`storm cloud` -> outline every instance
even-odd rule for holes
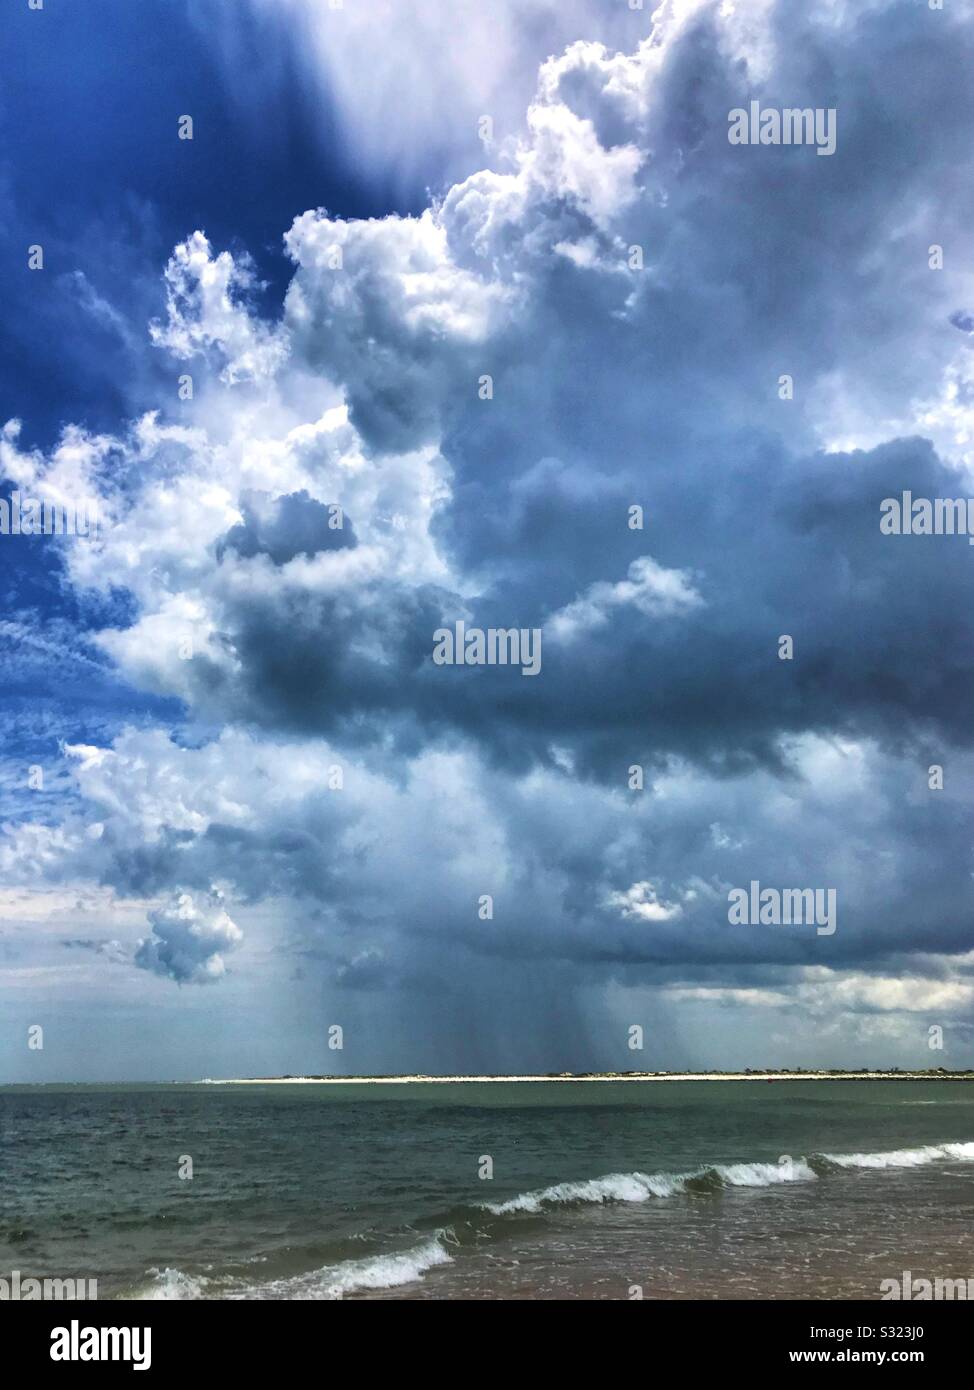
[[[250,911],[274,960],[376,1022],[375,1050],[454,1066],[624,1065],[625,1022],[658,1017],[655,1057],[707,1063],[706,1018],[732,1029],[749,1061],[771,1014],[793,1009],[811,1062],[878,1048],[923,1060],[927,1015],[970,1051],[973,586],[966,536],[885,536],[879,526],[886,497],[971,497],[974,369],[965,321],[973,235],[963,196],[972,171],[974,27],[963,5],[937,14],[913,4],[760,4],[743,16],[697,1],[663,5],[638,35],[569,6],[521,115],[473,166],[466,133],[440,165],[449,174],[423,211],[356,220],[313,207],[281,220],[291,280],[271,303],[248,256],[189,228],[165,270],[166,313],[151,325],[152,351],[196,380],[192,408],[161,407],[98,438],[78,428],[49,452],[28,448],[15,424],[0,443],[5,476],[42,497],[89,489],[108,520],[97,542],[67,552],[64,584],[85,603],[103,602],[87,640],[130,689],[175,703],[180,717],[127,728],[103,743],[66,737],[72,792],[60,816],[6,827],[5,866],[52,883],[83,878],[151,903],[136,966],[179,984],[219,979]],[[459,621],[480,629],[540,628],[542,668],[530,682],[510,665],[434,665],[434,631]],[[837,149],[729,143],[728,113],[748,102],[838,111]],[[750,884],[836,890],[837,931],[729,923],[728,893]],[[373,149],[372,115],[357,114],[353,139]]]

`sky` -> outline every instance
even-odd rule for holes
[[[0,500],[97,507],[93,534],[0,536],[0,1082],[150,1080],[276,1074],[974,1065],[972,549],[964,534],[888,534],[885,499],[974,499],[974,5],[924,0],[494,0],[139,0],[10,0],[0,17]],[[834,122],[835,143],[732,142],[733,112],[811,110]],[[539,667],[433,659],[455,625],[536,640]],[[776,922],[774,895],[817,891],[830,919]],[[735,921],[729,903],[771,889],[765,919]]]

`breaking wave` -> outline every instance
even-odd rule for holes
[[[149,1284],[135,1295],[143,1299],[203,1299],[339,1300],[352,1293],[396,1288],[419,1281],[432,1269],[454,1263],[454,1252],[479,1241],[500,1239],[510,1228],[510,1219],[518,1220],[576,1206],[642,1202],[694,1194],[713,1195],[736,1188],[767,1188],[781,1184],[814,1182],[845,1170],[911,1169],[934,1163],[974,1162],[974,1142],[952,1142],[879,1152],[821,1153],[799,1158],[785,1156],[775,1162],[747,1162],[709,1165],[687,1172],[649,1174],[638,1171],[560,1183],[518,1194],[504,1201],[460,1208],[440,1218],[433,1234],[411,1247],[325,1265],[305,1273],[256,1283],[231,1277],[203,1277],[171,1268],[147,1270]]]
[[[346,1294],[369,1290],[380,1290],[397,1287],[417,1281],[430,1269],[453,1262],[439,1235],[410,1249],[341,1262],[298,1275],[257,1284],[231,1279],[219,1280],[190,1275],[176,1269],[148,1270],[151,1283],[136,1296],[144,1300],[220,1298],[231,1300],[341,1300]]]
[[[872,1153],[835,1154],[827,1153],[820,1156],[827,1164],[839,1168],[870,1168],[874,1169],[919,1167],[933,1162],[948,1160],[974,1161],[974,1142],[960,1142]]]
[[[840,1169],[874,1169],[915,1167],[939,1161],[974,1161],[974,1142],[961,1142],[882,1152],[841,1154],[824,1153],[796,1159],[786,1156],[776,1163],[762,1162],[710,1165],[690,1172],[647,1174],[638,1171],[576,1182],[567,1182],[520,1194],[503,1202],[482,1204],[482,1208],[497,1217],[518,1213],[541,1214],[547,1209],[578,1204],[636,1202],[668,1197],[681,1193],[713,1193],[736,1187],[767,1187],[780,1184],[812,1181]]]

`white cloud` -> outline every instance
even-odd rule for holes
[[[235,949],[243,939],[243,934],[224,909],[220,895],[215,892],[207,899],[196,901],[190,893],[175,893],[168,904],[147,914],[153,935],[139,941],[134,962],[140,967],[182,983],[204,983],[217,981],[226,971],[223,955]]]
[[[642,921],[656,923],[672,920],[682,915],[683,909],[678,903],[671,903],[660,899],[652,883],[644,880],[635,883],[623,892],[614,891],[608,894],[604,902],[607,907],[618,909],[624,918],[634,918]]]
[[[547,619],[546,628],[557,640],[570,641],[607,624],[614,610],[630,606],[648,618],[657,619],[681,616],[702,605],[704,600],[694,586],[691,575],[682,570],[664,568],[647,555],[631,563],[626,579],[613,584],[601,581],[594,584],[582,595]]]
[[[186,360],[216,347],[223,356],[222,379],[228,384],[271,376],[280,367],[288,351],[285,337],[249,312],[244,299],[258,287],[252,267],[245,258],[235,258],[225,251],[213,256],[208,239],[198,230],[176,248],[166,269],[168,322],[151,324],[152,341]]]
[[[725,986],[672,986],[665,991],[671,998],[752,1008],[797,1008],[815,1016],[907,1013],[924,1015],[933,1021],[967,1013],[974,1004],[974,985],[961,979],[933,979],[914,974],[898,977],[835,970],[817,966],[806,971],[789,972],[795,976],[777,989]],[[815,982],[800,977],[813,975]]]

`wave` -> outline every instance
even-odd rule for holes
[[[875,1169],[919,1167],[940,1160],[974,1161],[974,1142],[958,1142],[924,1146],[919,1148],[870,1153],[836,1154],[827,1153],[820,1156],[825,1163],[840,1168],[871,1168]]]
[[[641,1202],[652,1196],[668,1196],[677,1191],[683,1180],[681,1176],[664,1174],[648,1175],[638,1172],[612,1175],[586,1181],[561,1183],[533,1192],[524,1193],[501,1203],[484,1203],[479,1206],[497,1217],[519,1212],[539,1214],[547,1207],[562,1204],[620,1202]]]
[[[443,1240],[448,1234],[444,1231],[426,1242],[402,1252],[380,1254],[324,1267],[308,1274],[253,1287],[237,1296],[245,1298],[339,1300],[346,1294],[364,1290],[380,1290],[398,1287],[417,1281],[432,1268],[453,1263],[453,1258],[444,1247]]]
[[[814,1182],[846,1169],[909,1169],[934,1163],[974,1162],[974,1142],[950,1142],[913,1148],[874,1152],[816,1153],[800,1158],[785,1156],[777,1162],[747,1162],[707,1165],[688,1172],[614,1173],[591,1179],[559,1183],[518,1194],[501,1202],[487,1202],[441,1214],[434,1233],[413,1247],[333,1263],[299,1275],[254,1284],[234,1278],[191,1275],[173,1268],[147,1270],[152,1283],[135,1296],[144,1299],[196,1299],[339,1300],[351,1293],[397,1288],[421,1280],[430,1269],[455,1263],[447,1246],[459,1251],[467,1245],[500,1238],[511,1229],[509,1218],[543,1217],[550,1211],[578,1206],[638,1203],[681,1195],[716,1194],[734,1188],[767,1188],[781,1184]]]
[[[454,1263],[443,1242],[450,1234],[445,1231],[419,1245],[401,1252],[390,1252],[322,1267],[304,1274],[257,1284],[247,1284],[235,1279],[214,1279],[188,1274],[173,1268],[148,1270],[152,1282],[135,1296],[143,1300],[198,1299],[217,1297],[228,1300],[340,1300],[347,1294],[365,1290],[381,1290],[397,1287],[417,1281],[433,1267]]]
[[[616,1174],[586,1181],[563,1183],[517,1196],[502,1203],[484,1203],[481,1208],[498,1217],[519,1212],[540,1214],[548,1207],[592,1203],[643,1202],[653,1197],[666,1198],[682,1192],[713,1191],[728,1187],[763,1187],[780,1183],[814,1180],[817,1175],[805,1160],[788,1160],[776,1164],[762,1163],[715,1165],[684,1173],[647,1174],[639,1172]]]
[[[576,1182],[567,1182],[524,1193],[500,1203],[483,1203],[480,1208],[498,1217],[518,1213],[543,1214],[546,1209],[562,1206],[638,1202],[685,1193],[715,1193],[732,1187],[768,1187],[780,1184],[813,1181],[836,1170],[853,1168],[874,1169],[915,1167],[939,1161],[974,1161],[974,1142],[960,1142],[873,1153],[822,1153],[796,1159],[787,1156],[776,1163],[761,1162],[711,1165],[687,1172],[647,1174],[637,1171]]]

